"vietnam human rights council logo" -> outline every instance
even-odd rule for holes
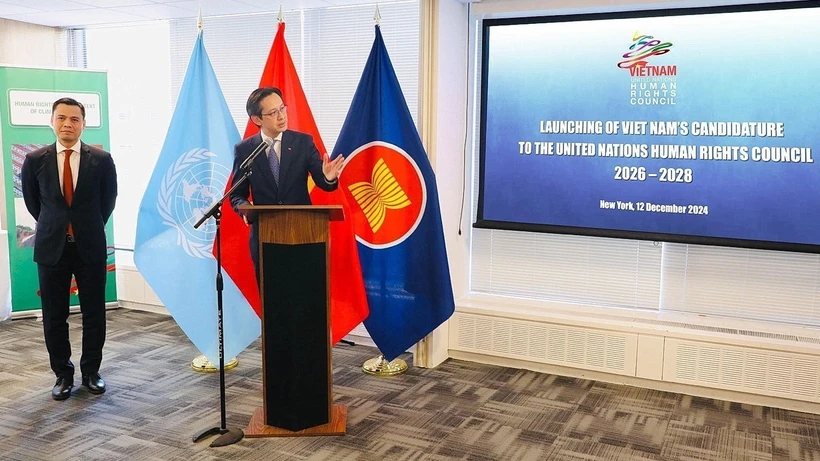
[[[678,68],[664,57],[656,58],[668,54],[674,45],[670,42],[657,39],[652,35],[645,34],[635,31],[632,36],[632,41],[627,50],[620,58],[617,67],[628,70],[630,78],[629,95],[629,104],[635,106],[676,105]],[[650,57],[654,64],[650,65],[649,61]]]
[[[359,147],[346,158],[344,167],[339,181],[352,210],[352,218],[357,241],[373,249],[383,249],[398,245],[410,236],[420,223],[426,206],[427,194],[425,182],[418,166],[409,154],[399,147],[382,141],[374,141]]]

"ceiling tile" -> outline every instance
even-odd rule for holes
[[[40,12],[43,10],[34,9],[29,7],[4,3],[0,3],[0,17],[6,17],[9,15],[28,13],[33,13]]]
[[[82,5],[72,1],[64,0],[50,0],[46,1],[42,0],[0,0],[4,3],[30,8],[43,11],[63,11],[80,9],[89,7],[86,5]]]
[[[197,9],[193,9],[182,7],[173,6],[170,2],[169,4],[157,4],[125,7],[121,7],[112,9],[114,11],[140,16],[152,19],[168,19],[188,17],[195,17],[197,14]]]
[[[109,9],[95,9],[92,14],[87,10],[82,10],[55,12],[44,12],[15,15],[10,15],[8,19],[56,27],[79,27],[90,25],[130,22],[141,21],[145,21],[147,18],[119,12]]]
[[[263,11],[260,8],[233,0],[184,0],[171,4],[175,7],[185,8],[194,11],[199,11],[200,5],[203,16],[231,14],[256,13]]]
[[[268,0],[238,0],[245,4],[260,8],[259,12],[278,12],[281,3],[283,10],[308,9],[310,8],[325,7],[329,5],[325,0],[282,0],[279,2]]]
[[[134,6],[151,4],[155,3],[150,0],[73,0],[77,3],[94,7],[103,8],[109,8],[129,6]]]

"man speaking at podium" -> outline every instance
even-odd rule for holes
[[[250,236],[250,249],[258,280],[259,272],[258,225],[253,214],[245,214],[237,208],[244,205],[311,205],[307,181],[309,172],[317,186],[326,191],[334,191],[338,186],[338,179],[344,160],[342,155],[331,161],[321,156],[310,135],[286,129],[288,125],[287,107],[284,103],[281,90],[274,87],[264,87],[253,90],[247,101],[246,110],[252,122],[260,128],[261,132],[238,143],[234,150],[233,182],[245,175],[245,169],[250,168],[253,173],[248,180],[230,194],[231,206],[242,216],[246,224],[253,224]],[[259,148],[264,148],[265,152],[259,154],[248,166],[243,163]]]

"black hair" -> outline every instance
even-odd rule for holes
[[[275,87],[261,87],[263,88],[258,88],[252,92],[248,98],[246,105],[246,111],[249,117],[255,116],[260,117],[262,116],[261,101],[272,94],[276,94],[281,98],[283,98],[281,90]]]
[[[79,107],[82,115],[83,119],[85,119],[86,113],[84,105],[78,101],[72,98],[65,97],[57,100],[53,103],[52,110],[52,114],[56,110],[57,106],[61,104]]]

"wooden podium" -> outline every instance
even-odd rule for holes
[[[263,407],[256,410],[245,432],[246,437],[344,435],[346,430],[346,406],[333,405],[332,390],[329,296],[329,221],[344,220],[341,206],[246,206],[239,209],[258,215],[259,273],[261,299],[263,394]]]

